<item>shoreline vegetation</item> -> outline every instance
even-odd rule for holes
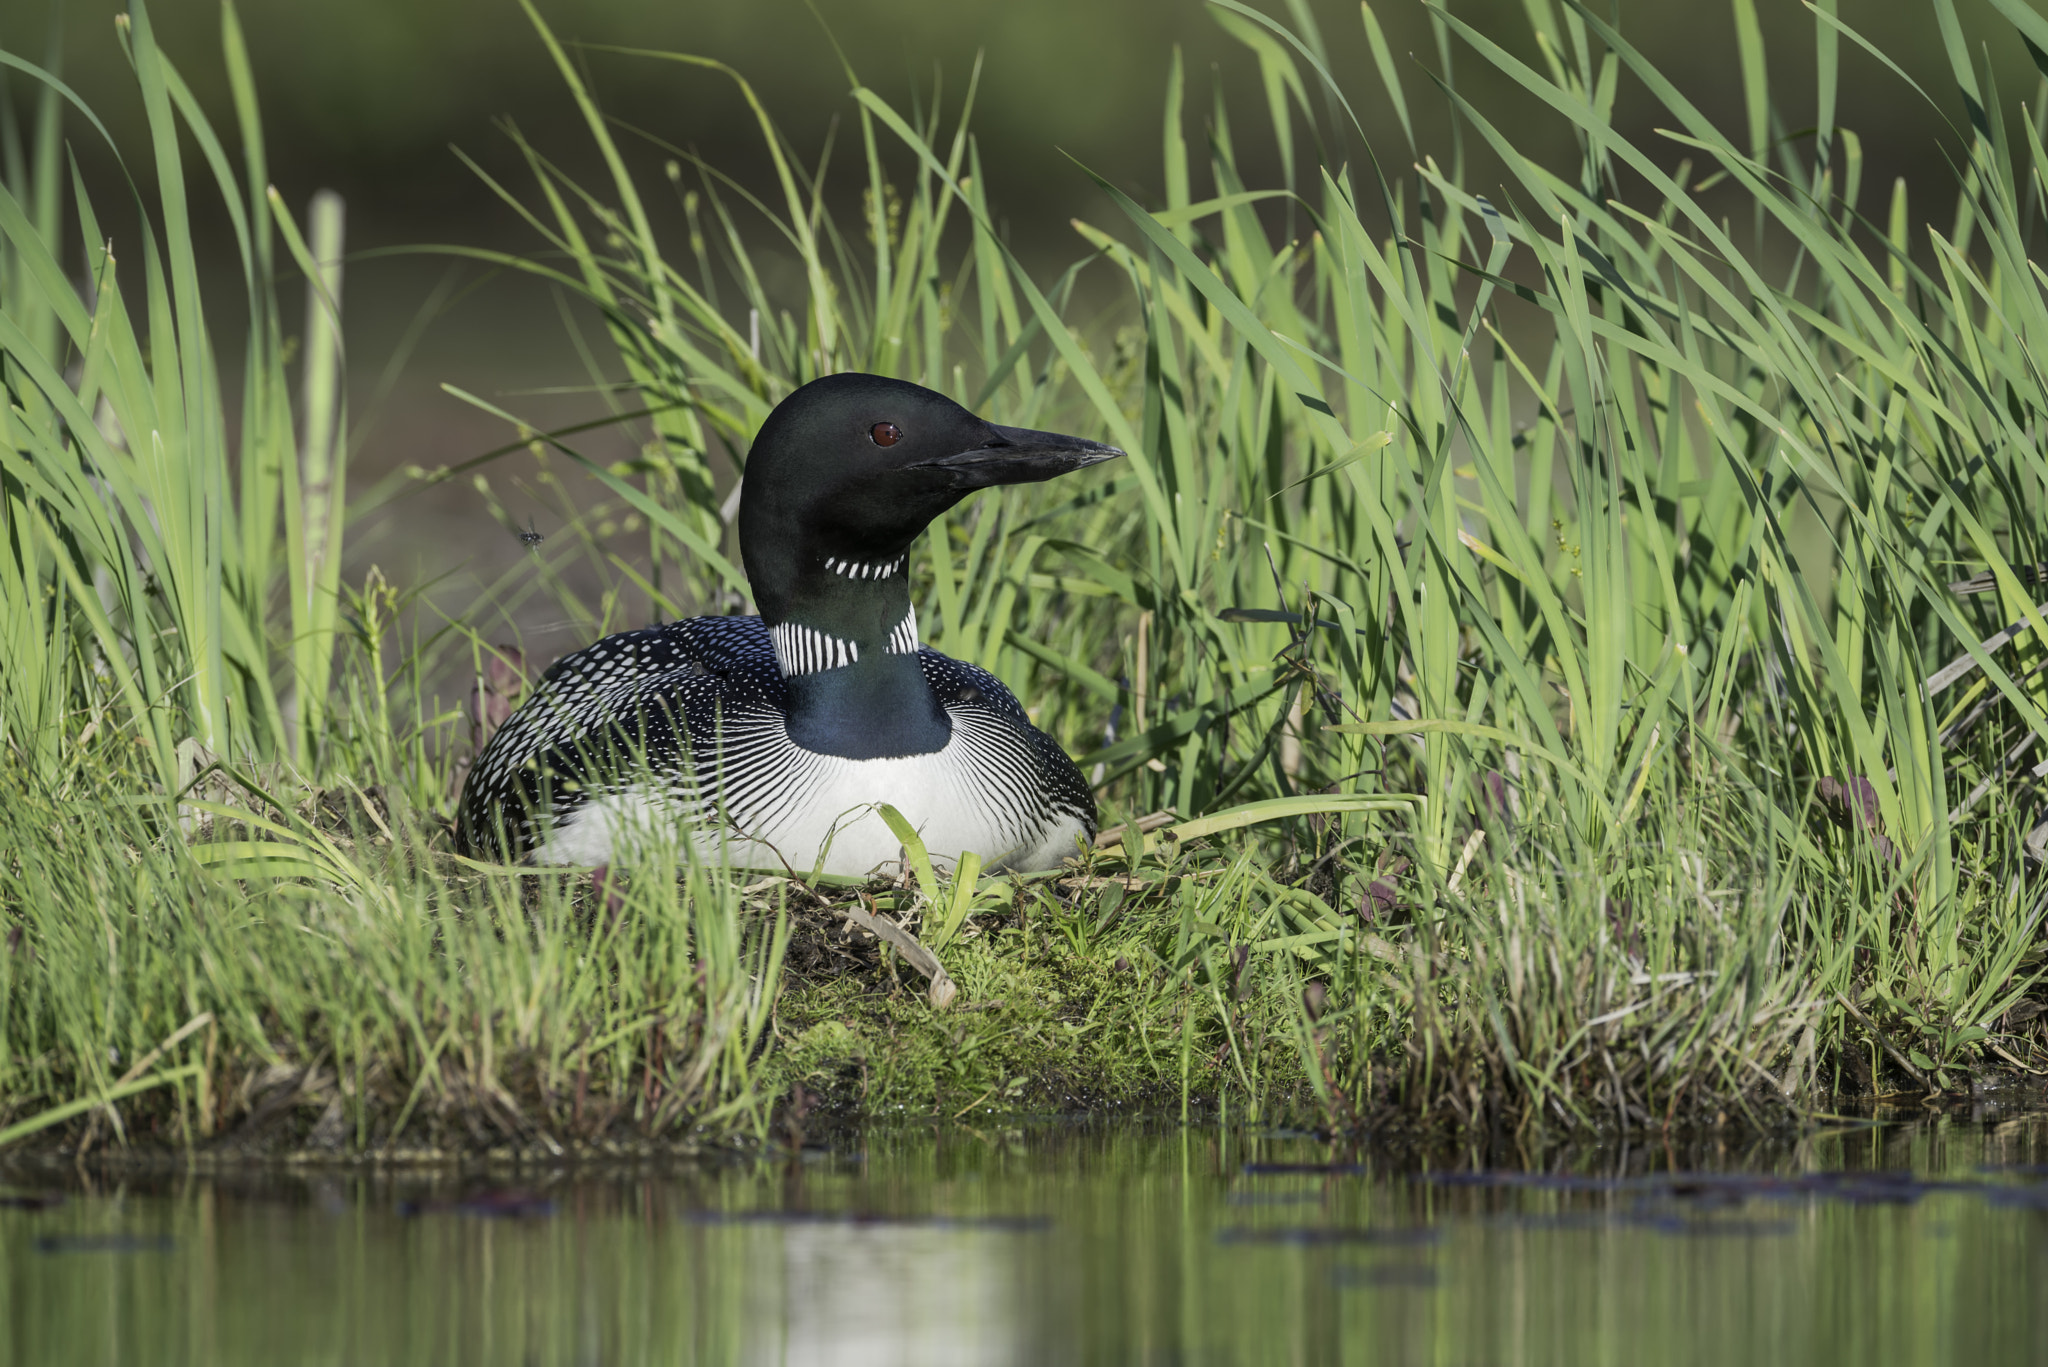
[[[963,108],[898,111],[854,79],[850,148],[809,165],[736,72],[694,56],[570,51],[526,8],[584,111],[590,152],[571,167],[526,150],[533,183],[498,188],[537,235],[532,257],[436,246],[459,263],[545,279],[581,307],[592,390],[639,439],[639,458],[601,467],[494,396],[455,394],[507,420],[510,455],[594,478],[606,499],[532,547],[542,571],[446,622],[381,577],[342,578],[349,509],[458,477],[501,513],[478,460],[352,493],[339,309],[340,204],[320,200],[303,226],[268,186],[257,96],[232,4],[221,7],[230,121],[199,108],[135,1],[119,25],[150,123],[143,232],[114,253],[63,139],[108,136],[49,69],[0,53],[32,116],[4,129],[0,280],[0,1150],[547,1154],[789,1144],[846,1117],[927,1122],[1067,1110],[1296,1125],[1341,1134],[1772,1129],[1854,1098],[1996,1096],[2048,1067],[2042,772],[2048,295],[2041,267],[2048,79],[2014,100],[1970,54],[1950,0],[1935,0],[1955,88],[1916,97],[1954,132],[1954,184],[1865,186],[1861,143],[1833,117],[1843,60],[1896,81],[1825,5],[1816,10],[1817,109],[1780,107],[1749,0],[1733,3],[1746,127],[1724,132],[1589,9],[1535,0],[1513,51],[1438,8],[1436,68],[1391,53],[1366,7],[1374,69],[1331,73],[1304,7],[1285,25],[1231,0],[1212,8],[1265,78],[1264,124],[1193,93],[1175,55],[1162,128],[1164,201],[1146,208],[1111,184],[1066,273],[1035,281],[1007,253]],[[680,848],[629,872],[497,868],[455,857],[445,816],[484,731],[516,702],[529,665],[493,624],[518,594],[553,591],[588,634],[745,601],[726,514],[752,430],[797,382],[836,369],[878,370],[943,390],[999,422],[1097,433],[1132,454],[1099,486],[1008,489],[941,519],[918,554],[917,613],[933,646],[1000,674],[1097,783],[1108,831],[1076,866],[1023,879],[948,868],[906,838],[902,872],[867,884],[708,867]],[[597,56],[738,83],[755,112],[779,199],[607,120],[579,74]],[[1460,81],[1511,87],[1576,140],[1577,158],[1539,164],[1461,95]],[[244,288],[202,294],[190,205],[207,196],[226,214]],[[619,595],[576,602],[546,568],[574,556],[605,566]],[[1350,101],[1391,100],[1408,145],[1367,148]],[[1445,147],[1417,146],[1409,102],[1448,99],[1458,127]],[[1242,183],[1237,138],[1277,139],[1283,183]],[[1993,3],[2048,73],[2048,23],[2019,0]],[[1618,99],[1652,101],[1662,134],[1633,142],[1611,122]],[[308,325],[287,336],[278,298],[310,279]],[[826,193],[826,165],[861,186],[857,214]],[[1116,307],[1076,317],[1081,276]]]

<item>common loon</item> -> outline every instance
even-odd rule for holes
[[[978,488],[1044,480],[1124,454],[1086,439],[990,424],[937,392],[885,377],[847,372],[806,383],[774,408],[756,437],[744,474],[738,520],[741,553],[760,616],[702,616],[609,636],[556,662],[475,759],[461,798],[456,841],[471,856],[586,865],[627,862],[652,831],[685,829],[704,855],[738,865],[860,875],[900,856],[901,842],[874,808],[888,802],[911,823],[935,859],[976,852],[990,868],[1029,871],[1054,867],[1095,831],[1095,803],[1079,769],[992,674],[921,645],[908,587],[909,548],[935,517]]]

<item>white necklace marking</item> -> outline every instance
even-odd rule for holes
[[[824,562],[827,569],[846,578],[860,580],[877,580],[891,577],[904,569],[907,561],[907,553],[892,560],[884,562],[861,562],[826,556]]]
[[[914,605],[909,608],[904,619],[891,630],[885,648],[885,653],[903,655],[917,655],[920,646]]]
[[[858,644],[794,622],[785,622],[772,628],[770,633],[778,665],[784,677],[794,677],[847,666],[859,659]]]

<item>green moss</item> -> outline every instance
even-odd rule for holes
[[[1302,1078],[1269,993],[1240,1002],[1227,1029],[1213,999],[1187,975],[1169,985],[1151,950],[1151,927],[1134,923],[1091,942],[1064,933],[1093,908],[1070,915],[1050,896],[1038,902],[1038,927],[1020,929],[1013,918],[986,920],[943,956],[960,995],[947,1010],[932,1008],[921,979],[878,950],[863,968],[821,976],[791,975],[777,1004],[777,1048],[763,1059],[756,1079],[765,1093],[780,1094],[796,1084],[846,1110],[874,1114],[955,1115],[981,1110],[1178,1109],[1183,1095],[1183,1031],[1188,1043],[1185,1079],[1193,1103],[1203,1106],[1229,1081],[1229,1036],[1265,1035],[1270,1043],[1262,1070],[1271,1083],[1290,1087]]]

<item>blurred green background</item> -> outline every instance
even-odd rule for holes
[[[1085,251],[1069,219],[1112,223],[1113,213],[1076,160],[1151,203],[1160,199],[1160,112],[1174,48],[1182,50],[1188,75],[1188,132],[1198,149],[1218,91],[1231,108],[1240,165],[1255,183],[1279,179],[1255,61],[1193,0],[801,0],[541,0],[540,9],[564,41],[688,51],[726,60],[751,80],[799,151],[814,158],[838,121],[837,186],[859,195],[845,61],[902,110],[934,94],[955,114],[978,55],[984,64],[974,119],[993,203],[1023,258],[1045,278]],[[495,120],[504,118],[595,186],[603,179],[563,84],[516,0],[243,0],[239,8],[262,89],[272,178],[296,210],[322,185],[347,197],[350,251],[437,240],[536,251],[540,242],[449,149],[456,145],[525,194],[530,182]],[[590,395],[560,392],[584,380],[554,303],[536,286],[500,276],[437,318],[376,405],[387,360],[448,268],[444,259],[378,257],[351,265],[345,293],[358,432],[357,491],[391,469],[456,461],[505,441],[505,428],[441,392],[444,381],[490,396],[539,424],[572,420],[596,410]],[[354,574],[374,561],[402,583],[438,579],[437,598],[458,612],[486,585],[530,563],[507,525],[535,517],[544,532],[586,491],[537,486],[523,455],[492,469],[503,513],[465,483],[415,491],[365,522],[353,537]],[[713,72],[588,50],[581,57],[610,114],[699,154],[746,185],[767,190],[769,173],[754,124],[732,83]],[[1961,123],[1961,109],[1932,109],[1876,61],[1845,44],[1838,121],[1864,139],[1864,210],[1878,214],[1894,174],[1915,184],[1914,208],[1944,212],[1954,199],[1943,119]],[[139,182],[150,180],[137,95],[116,39],[111,0],[0,0],[0,47],[40,61],[60,34],[62,73],[114,131]],[[1621,0],[1611,11],[1645,52],[1727,128],[1743,126],[1732,11],[1726,0]],[[1318,26],[1349,98],[1390,175],[1411,158],[1375,75],[1357,6],[1340,0],[1263,0],[1269,13]],[[156,0],[150,11],[161,39],[223,129],[232,128],[219,49],[218,0]],[[1949,90],[1932,12],[1914,0],[1837,0],[1840,16],[1935,90]],[[1794,0],[1758,0],[1785,134],[1793,136],[1812,119],[1813,15]],[[1438,115],[1416,131],[1424,152],[1449,152],[1445,106],[1419,97],[1441,60],[1419,0],[1381,0],[1375,11],[1397,53],[1407,53],[1410,100]],[[2039,87],[2029,56],[1982,0],[1963,0],[1964,22],[1997,76],[2008,116]],[[1569,165],[1574,145],[1562,124],[1520,110],[1514,91],[1461,86],[1528,148]],[[1459,0],[1455,7],[1512,49],[1536,59],[1524,0]],[[110,203],[115,167],[82,119],[70,131],[88,178]],[[555,615],[522,616],[531,649],[574,645],[579,628]],[[1120,282],[1105,268],[1082,279],[1087,309],[1110,303]],[[583,439],[593,456],[626,455],[631,439],[621,432]],[[1618,121],[1637,137],[1647,133],[1648,105],[1627,99]],[[26,82],[14,79],[8,97],[26,113]],[[668,231],[682,228],[672,195],[666,198]],[[644,167],[657,183],[662,154],[649,152]]]
[[[1100,208],[1069,154],[1142,196],[1156,187],[1161,100],[1173,47],[1183,49],[1191,80],[1190,118],[1202,118],[1213,72],[1247,130],[1257,128],[1256,66],[1194,0],[681,0],[541,0],[540,9],[564,40],[701,53],[728,61],[753,80],[798,146],[816,150],[833,118],[850,110],[835,44],[862,79],[901,104],[942,84],[950,104],[964,88],[978,53],[986,61],[976,123],[993,191],[1021,238],[1034,247],[1056,237],[1069,216]],[[516,0],[243,0],[239,8],[260,77],[278,183],[295,201],[322,183],[348,194],[358,232],[398,241],[420,233],[503,234],[508,218],[448,152],[452,143],[497,168],[512,165],[491,120],[508,115],[532,136],[572,130],[573,110]],[[585,59],[611,113],[698,151],[744,179],[760,148],[730,84],[710,73],[593,52]],[[109,0],[13,0],[0,7],[0,45],[33,58],[44,54],[53,22],[63,27],[66,77],[118,131],[135,127],[137,104],[115,37]],[[1740,117],[1731,6],[1711,0],[1618,0],[1611,9],[1631,39],[1711,111]],[[1939,155],[1936,120],[1872,59],[1846,50],[1841,121],[1862,133],[1875,163],[1907,171]],[[1357,6],[1344,0],[1267,0],[1262,7],[1284,19],[1310,14],[1383,157],[1399,147],[1398,131],[1376,89]],[[1916,0],[1837,0],[1839,15],[1919,77],[1942,71],[1933,14]],[[215,0],[160,0],[151,9],[161,37],[210,106],[224,110]],[[1810,91],[1813,18],[1796,0],[1758,0],[1778,91]],[[1980,0],[1965,1],[1963,15],[1999,70],[2007,96],[2027,95],[2035,77],[2023,49]],[[1418,59],[1405,78],[1426,89],[1422,68],[1438,65],[1424,6],[1416,0],[1381,0],[1375,10],[1395,49]],[[1455,10],[1533,58],[1523,0],[1459,0]],[[1271,151],[1256,134],[1241,151]],[[1793,131],[1811,109],[1785,113]]]

